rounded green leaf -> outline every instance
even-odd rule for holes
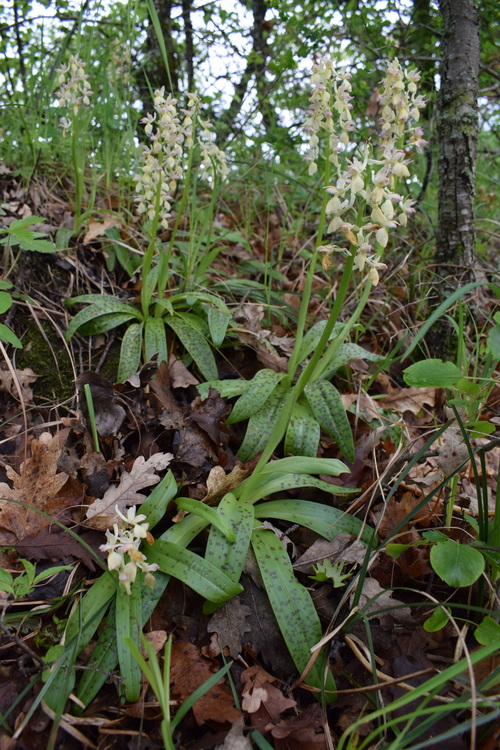
[[[488,334],[487,343],[488,348],[490,352],[495,359],[500,359],[500,325],[494,325],[490,330]]]
[[[0,314],[4,313],[11,307],[13,302],[12,298],[10,294],[4,291],[0,291]]]
[[[485,560],[480,551],[470,546],[448,540],[439,543],[432,547],[430,554],[430,561],[433,568],[440,578],[450,586],[456,588],[469,586],[476,582],[483,573],[485,566]]]
[[[488,645],[500,641],[500,624],[490,616],[486,615],[477,628],[474,634],[477,641],[482,645]]]
[[[448,361],[446,362],[440,359],[431,359],[418,362],[406,368],[403,374],[405,382],[412,387],[428,387],[451,388],[462,378],[462,374],[459,368],[453,363]]]
[[[18,348],[22,348],[22,343],[15,333],[9,328],[3,324],[0,323],[0,340],[4,342],[12,345]]]

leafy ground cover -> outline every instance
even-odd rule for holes
[[[160,88],[149,92],[152,110],[120,140],[120,159],[112,163],[104,157],[115,144],[103,122],[92,117],[92,97],[106,98],[81,58],[72,54],[58,68],[51,138],[62,161],[20,165],[5,152],[0,171],[2,270],[0,297],[0,446],[0,597],[0,742],[2,748],[284,748],[497,748],[498,740],[500,507],[497,368],[500,354],[495,234],[485,241],[475,277],[436,303],[434,270],[429,267],[433,195],[423,204],[420,154],[427,145],[419,117],[426,104],[419,91],[419,72],[390,60],[370,102],[371,129],[354,107],[350,72],[329,58],[316,58],[303,111],[304,141],[289,169],[262,154],[250,172],[220,148],[197,95],[175,98]],[[429,353],[426,336],[445,315],[455,335],[446,361]],[[22,138],[12,122],[3,138]]]

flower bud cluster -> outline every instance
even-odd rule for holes
[[[144,584],[154,589],[155,579],[152,573],[160,567],[156,564],[147,564],[145,555],[138,550],[144,538],[152,545],[155,540],[148,530],[149,524],[144,522],[147,517],[143,514],[136,515],[136,506],[129,508],[125,517],[116,506],[116,511],[121,520],[121,529],[118,528],[118,524],[114,524],[113,530],[108,529],[106,533],[107,543],[100,546],[100,550],[108,552],[107,562],[109,570],[118,570],[119,580],[129,595],[131,594],[131,584],[135,581],[138,568],[144,573]]]
[[[348,144],[347,125],[352,131],[352,123],[346,114],[347,102],[343,99],[343,105],[339,105],[337,92],[332,107],[339,112],[339,122],[334,126],[340,146],[336,152],[336,158],[330,158],[337,168],[337,176],[335,183],[326,187],[326,191],[332,195],[326,206],[326,213],[329,218],[328,233],[341,232],[356,250],[355,265],[361,271],[368,265],[370,281],[375,285],[379,282],[379,270],[386,267],[379,259],[381,253],[388,243],[390,230],[400,225],[406,226],[409,216],[414,212],[413,201],[395,192],[397,178],[410,177],[408,153],[414,148],[420,152],[426,143],[422,138],[423,132],[416,124],[419,118],[419,111],[425,104],[424,98],[416,94],[419,75],[416,71],[402,70],[398,60],[389,63],[385,78],[381,86],[378,152],[374,155],[372,145],[365,142],[359,157],[348,158],[345,148]],[[331,264],[331,255],[335,250],[348,255],[349,251],[332,243],[318,248],[324,254],[323,267],[328,268]],[[335,93],[346,82],[346,74],[332,70],[331,76],[341,81],[340,86],[334,88]],[[313,72],[313,95],[317,88],[317,72]],[[322,70],[330,69],[331,61],[325,61],[322,66]],[[338,156],[342,151],[344,156],[341,163]],[[306,130],[310,119],[306,123]]]
[[[90,97],[93,93],[88,80],[89,76],[85,72],[86,64],[76,55],[70,55],[68,64],[57,70],[60,88],[56,93],[58,100],[59,106],[72,108],[73,116],[77,115],[82,104],[88,106],[90,103]],[[63,116],[60,120],[60,124],[64,132],[72,125],[71,120]]]
[[[189,94],[186,108],[179,113],[177,100],[169,94],[166,99],[164,87],[154,92],[154,104],[155,114],[148,113],[141,121],[145,124],[145,131],[152,145],[143,147],[141,171],[135,175],[139,214],[153,220],[158,209],[162,228],[168,227],[174,195],[179,181],[183,174],[184,149],[190,150],[194,145],[194,134],[200,103],[199,97],[195,94]],[[213,144],[209,123],[200,120],[203,130],[202,134],[198,139],[202,152],[202,165],[208,178],[216,171],[223,176],[228,172],[224,154]],[[159,192],[159,207],[157,204]]]
[[[319,155],[319,131],[324,131],[328,134],[329,146],[329,158],[335,165],[339,166],[338,155],[349,143],[349,132],[354,129],[351,113],[352,105],[351,86],[350,82],[351,74],[346,71],[335,71],[332,61],[326,58],[321,58],[313,66],[313,73],[310,80],[313,85],[307,119],[304,128],[309,135],[309,146],[305,158],[309,163],[308,175],[313,175],[319,170],[316,162]],[[337,112],[337,123],[334,119],[333,110]]]

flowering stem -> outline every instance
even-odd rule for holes
[[[294,347],[288,365],[288,374],[292,380],[300,363],[300,351],[302,344],[306,322],[312,291],[312,284],[317,265],[318,255],[317,249],[322,243],[323,236],[326,220],[326,208],[328,200],[328,194],[323,190],[322,204],[317,234],[316,245],[306,276],[299,312]],[[329,144],[327,141],[325,157],[325,170],[323,184],[328,186],[330,179],[330,151]]]
[[[151,232],[151,238],[143,259],[142,272],[141,303],[143,316],[147,319],[149,312],[149,308],[153,291],[150,287],[148,279],[151,269],[156,246],[156,240],[160,216],[161,190],[162,184],[160,179],[157,186],[155,202],[155,211],[152,223]]]
[[[75,206],[74,227],[74,231],[78,232],[80,227],[83,192],[83,176],[84,168],[80,161],[78,145],[78,136],[76,124],[76,115],[72,119],[72,157],[75,181]]]
[[[169,273],[169,264],[179,225],[186,204],[189,196],[190,184],[194,151],[194,147],[190,147],[189,151],[187,168],[183,191],[180,204],[177,213],[167,250],[161,255],[160,262],[159,273],[157,286],[158,294],[158,298],[163,298],[168,283]],[[164,314],[164,309],[157,306],[156,311],[156,315],[160,316]]]

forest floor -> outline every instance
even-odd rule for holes
[[[213,391],[202,401],[196,387],[201,378],[174,341],[168,362],[150,363],[125,383],[115,383],[121,331],[63,339],[72,313],[63,301],[78,294],[113,294],[134,302],[140,291],[140,279],[105,265],[106,241],[96,216],[66,251],[49,254],[21,252],[7,275],[16,292],[14,305],[3,320],[22,339],[23,349],[5,351],[0,370],[0,479],[3,493],[41,510],[75,532],[105,562],[103,529],[93,528],[84,512],[142,458],[171,453],[169,466],[184,496],[204,500],[220,466],[227,475],[240,465],[236,455],[244,433],[244,424],[226,424],[232,402]],[[366,614],[346,635],[334,632],[350,615],[349,599],[340,606],[343,588],[311,578],[314,562],[343,560],[345,573],[359,568],[365,555],[362,545],[343,533],[330,543],[300,525],[277,522],[298,579],[308,587],[328,640],[328,656],[339,694],[332,705],[323,705],[299,679],[256,571],[249,564],[242,576],[243,592],[213,614],[204,614],[202,597],[173,577],[143,631],[160,654],[169,634],[173,634],[170,680],[173,711],[228,660],[233,661],[230,674],[201,698],[176,729],[175,746],[189,750],[242,750],[256,745],[254,729],[276,750],[318,750],[336,746],[339,737],[360,717],[397,699],[404,691],[400,683],[416,686],[479,646],[453,619],[436,631],[423,627],[437,601],[466,608],[475,602],[472,588],[452,589],[435,575],[429,561],[429,545],[413,544],[395,560],[383,548],[373,560],[358,605]],[[446,420],[442,389],[407,387],[402,377],[403,364],[377,374],[374,364],[355,358],[337,383],[354,432],[356,459],[336,481],[358,494],[334,500],[341,509],[375,526],[382,541],[404,520],[396,541],[407,544],[422,542],[422,530],[442,528],[448,490],[441,487],[447,438],[427,448],[387,502],[391,483]],[[71,567],[17,599],[5,597],[0,623],[0,713],[5,717],[0,732],[0,750],[41,750],[47,748],[53,724],[51,711],[43,701],[25,723],[42,683],[43,658],[49,647],[59,642],[72,603],[99,573],[89,550],[46,517],[4,500],[0,516],[0,563],[13,574],[24,571],[20,558],[34,562],[38,572],[56,564]],[[300,241],[290,235],[274,285],[291,312],[289,319],[273,315],[255,298],[225,299],[233,312],[233,339],[216,355],[220,378],[251,377],[263,366],[282,372],[289,356],[303,275]],[[59,750],[82,748],[149,750],[162,747],[159,704],[146,681],[137,703],[127,703],[120,699],[118,672],[109,674],[100,692],[81,716],[72,716],[68,706],[54,745]],[[387,339],[396,342],[407,326],[419,327],[418,304],[409,301],[404,264],[389,290],[383,281],[372,296],[358,342],[373,353],[387,352]],[[0,199],[10,220],[34,214],[46,216],[45,230],[54,234],[62,225],[71,226],[71,210],[63,191],[40,181],[25,187],[9,173],[0,182]],[[275,252],[285,230],[279,213],[256,216],[248,247],[235,241],[222,250],[213,273],[214,283],[245,275],[245,262]],[[461,472],[454,502],[452,539],[465,542],[469,534],[465,514],[477,514],[476,480],[470,462]],[[470,746],[470,736],[452,733],[462,715],[446,716],[418,741],[448,731],[438,747],[459,750]],[[108,425],[98,453],[94,450],[82,406],[83,384],[90,384],[97,418]],[[482,470],[493,508],[500,450],[489,436]],[[318,275],[310,320],[324,317],[326,280]],[[500,390],[494,388],[480,418],[498,424]],[[499,747],[500,732],[488,724],[477,747],[489,750]],[[498,665],[498,656],[475,665],[476,685]],[[334,441],[322,434],[321,456],[343,460]],[[458,694],[471,674],[458,675],[442,697],[445,702]],[[485,319],[497,303],[493,295],[482,291],[477,303]],[[160,534],[175,520],[176,508],[172,502],[157,529]],[[331,504],[331,496],[311,488],[300,497]],[[358,742],[374,731],[376,721],[360,724]],[[92,668],[86,648],[78,659],[81,671]],[[218,214],[217,221],[231,226],[235,212]],[[13,256],[4,256],[4,279]],[[193,548],[202,553],[204,539],[201,535]],[[255,459],[241,469],[251,472]]]

